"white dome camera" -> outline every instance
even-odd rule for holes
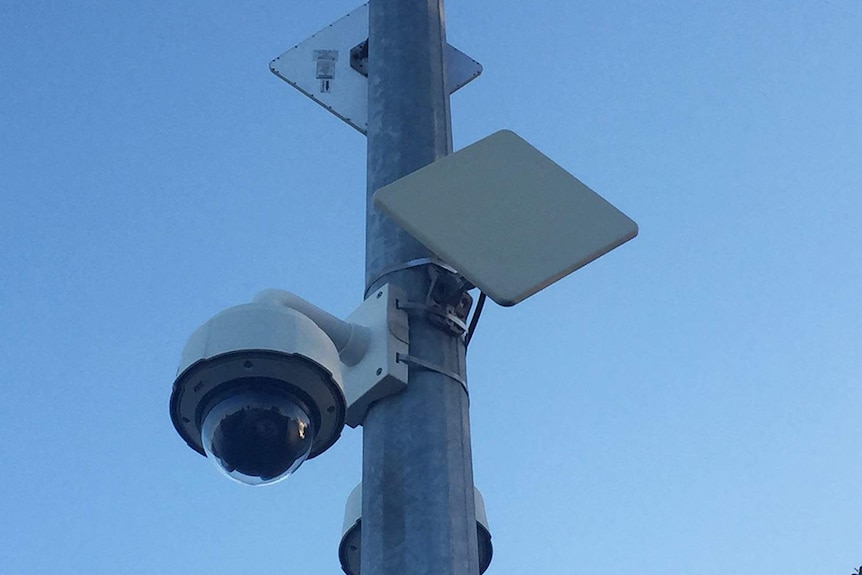
[[[247,484],[273,483],[288,476],[306,459],[320,454],[333,444],[342,431],[346,408],[338,349],[328,335],[308,317],[293,309],[259,297],[254,303],[232,307],[218,314],[193,333],[184,348],[170,403],[172,420],[177,430],[190,447],[211,459],[222,472],[234,479]]]
[[[351,492],[346,503],[343,530],[338,552],[342,570],[347,575],[360,575],[361,557],[362,491],[361,481]],[[493,554],[493,546],[483,497],[478,489],[474,487],[475,514],[477,523],[477,534],[479,569],[480,575],[484,574],[490,565]]]
[[[326,451],[339,437],[346,421],[353,426],[361,424],[368,406],[376,399],[401,390],[406,385],[407,365],[398,362],[399,353],[406,353],[406,314],[397,312],[394,298],[385,285],[358,308],[347,322],[333,316],[293,294],[278,290],[265,290],[249,304],[232,307],[214,316],[193,333],[185,345],[170,401],[171,419],[177,431],[191,448],[210,459],[222,473],[239,482],[252,485],[272,484],[292,474],[304,461]],[[351,381],[346,398],[344,379]]]

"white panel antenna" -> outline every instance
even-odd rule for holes
[[[509,306],[516,304],[636,236],[638,232],[637,224],[600,196],[513,132],[504,130],[491,135],[455,153],[445,157],[376,191],[374,195],[375,204],[422,243],[500,305]]]

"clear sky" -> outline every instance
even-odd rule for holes
[[[448,41],[484,64],[485,74],[452,97],[456,149],[503,128],[514,130],[639,222],[640,237],[513,308],[486,307],[468,355],[476,484],[485,496],[496,553],[489,574],[568,573],[847,575],[862,562],[862,251],[859,246],[862,178],[862,4],[858,1],[495,2],[448,0]],[[224,480],[184,444],[170,424],[167,403],[181,348],[190,332],[220,309],[247,301],[263,287],[286,288],[343,317],[359,304],[363,288],[365,138],[268,72],[268,61],[357,6],[356,0],[316,2],[4,1],[0,5],[0,396],[0,573],[12,574],[340,573],[337,556],[344,500],[361,475],[361,431],[347,429],[337,445],[276,487],[251,489]]]

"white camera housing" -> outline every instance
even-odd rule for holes
[[[260,303],[251,303],[230,308],[218,314],[193,333],[185,346],[171,400],[171,415],[178,432],[193,449],[204,455],[200,429],[207,412],[220,397],[245,385],[272,385],[304,402],[315,425],[316,432],[309,457],[314,457],[332,445],[339,436],[343,427],[346,407],[342,384],[341,365],[334,343],[312,320],[298,312],[286,307]]]
[[[371,294],[347,321],[340,320],[293,294],[279,290],[265,290],[252,303],[232,307],[218,314],[195,331],[185,345],[170,401],[171,418],[177,431],[192,449],[206,456],[201,431],[207,416],[220,402],[253,389],[258,400],[273,397],[273,409],[286,398],[308,415],[313,436],[307,458],[313,458],[329,448],[339,438],[345,422],[354,427],[361,424],[372,401],[403,390],[407,381],[407,365],[398,361],[400,354],[407,354],[408,345],[406,312],[398,309],[396,297],[387,285]],[[283,477],[252,478],[238,477],[223,469],[230,476],[244,483],[257,484],[273,482]],[[304,455],[291,471],[305,459]],[[258,407],[257,413],[267,413]]]
[[[351,491],[346,504],[342,535],[339,546],[339,558],[343,572],[347,575],[360,575],[361,553],[362,482],[361,482]],[[479,566],[480,575],[486,572],[491,562],[493,554],[493,547],[483,498],[478,489],[474,487],[475,514],[477,522],[477,531]]]

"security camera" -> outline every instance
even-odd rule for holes
[[[362,492],[361,481],[351,492],[346,503],[342,536],[339,546],[338,552],[342,570],[346,575],[360,575],[361,556]],[[478,489],[474,487],[474,498],[477,533],[479,568],[480,575],[484,574],[490,565],[493,554],[493,546],[483,497]]]
[[[247,389],[236,390],[223,399],[217,400],[204,418],[201,431],[204,450],[208,458],[215,462],[218,468],[229,476],[246,483],[263,483],[277,481],[295,471],[311,452],[314,427],[309,410],[301,400],[287,393],[282,394],[275,385],[272,389],[257,389],[250,385]]]
[[[219,471],[235,481],[251,485],[275,484],[296,471],[303,462],[324,452],[338,439],[346,422],[354,427],[361,424],[370,402],[405,388],[408,368],[397,359],[407,351],[406,313],[397,311],[394,296],[385,285],[362,304],[346,321],[333,316],[293,294],[279,290],[265,290],[250,303],[223,310],[192,333],[183,350],[170,401],[171,420],[179,434],[191,448],[210,459]]]

